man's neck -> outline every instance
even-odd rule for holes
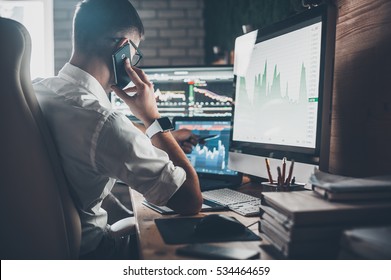
[[[106,92],[110,92],[111,91],[110,86],[109,79],[110,81],[110,72],[106,65],[99,59],[95,57],[91,56],[91,57],[84,56],[73,54],[69,62],[71,64],[79,68],[93,76],[102,86]]]

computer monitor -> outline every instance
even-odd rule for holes
[[[235,102],[233,118],[233,129],[229,159],[229,167],[234,170],[268,179],[264,158],[269,158],[272,172],[277,176],[276,168],[281,165],[281,159],[295,160],[295,178],[306,183],[315,166],[328,171],[330,132],[330,116],[335,36],[335,11],[333,7],[320,6],[307,11],[284,21],[237,38],[235,45],[235,66],[234,70],[236,82]]]
[[[154,84],[155,94],[159,111],[162,116],[172,118],[176,116],[194,116],[217,117],[230,117],[232,114],[232,101],[234,93],[233,80],[233,66],[194,66],[190,67],[186,66],[167,66],[165,67],[144,67],[142,68],[150,80]],[[121,111],[132,120],[137,121],[125,103],[112,92],[111,99],[113,108]]]

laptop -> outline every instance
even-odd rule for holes
[[[231,118],[221,117],[173,117],[173,124],[175,129],[180,129],[185,128],[190,130],[199,137],[202,141],[194,147],[192,152],[186,155],[187,156],[198,175],[202,191],[225,188],[235,188],[240,186],[242,179],[242,174],[228,168],[228,159],[230,136],[232,127],[231,122]]]

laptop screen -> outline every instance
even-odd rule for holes
[[[186,155],[198,174],[234,175],[238,172],[228,169],[228,157],[231,128],[231,122],[230,118],[222,118],[214,117],[216,118],[184,117],[176,117],[174,120],[174,125],[175,129],[180,129],[185,128],[191,130],[196,135],[198,135],[201,141],[194,147],[192,152]]]

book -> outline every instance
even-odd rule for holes
[[[270,233],[266,229],[266,231],[260,233],[261,238],[269,244],[262,244],[261,247],[265,249],[265,245],[269,245],[275,248],[269,253],[279,258],[292,259],[334,259],[338,256],[339,248],[338,243],[334,240],[322,242],[315,241],[303,242],[285,242],[277,236]]]
[[[312,185],[313,191],[325,199],[332,201],[353,200],[391,199],[391,175],[363,178],[354,178],[330,174],[317,170],[311,176],[309,181]]]
[[[309,225],[313,226],[318,225],[331,225],[335,226],[342,225],[346,227],[350,226],[365,225],[374,225],[391,223],[391,215],[389,215],[391,208],[391,201],[360,201],[338,202],[332,202],[322,199],[312,191],[301,191],[299,192],[263,192],[261,199],[261,210],[266,206],[272,208],[279,213],[280,218],[284,220],[284,224],[291,227]]]
[[[261,229],[264,228],[276,235],[286,242],[299,241],[303,242],[308,241],[325,240],[334,240],[339,239],[344,228],[343,226],[318,226],[292,227],[288,228],[281,224],[271,216],[265,213],[261,217],[260,221],[261,225]]]
[[[322,197],[327,200],[333,201],[354,200],[367,200],[382,199],[386,200],[387,199],[391,199],[391,192],[385,191],[386,192],[381,191],[361,192],[335,192],[328,190],[323,187],[316,186],[312,186],[313,191]]]
[[[381,227],[374,227],[356,228],[347,230],[343,232],[341,240],[341,254],[342,258],[355,259],[378,259],[391,260],[391,226],[383,226]]]
[[[284,228],[289,229],[293,226],[292,221],[285,215],[284,215],[277,211],[273,208],[265,205],[261,205],[260,208],[260,217],[261,217],[266,214],[273,217],[276,221],[284,227]]]

